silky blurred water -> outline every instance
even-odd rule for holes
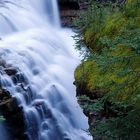
[[[76,67],[80,62],[78,54],[74,48],[74,41],[72,37],[75,34],[69,29],[65,29],[61,28],[60,23],[59,14],[56,0],[0,0],[0,38],[2,39],[0,42],[0,53],[2,59],[6,60],[7,64],[11,65],[18,68],[26,78],[29,84],[24,85],[24,89],[30,87],[32,96],[31,94],[25,96],[17,90],[17,86],[8,75],[1,75],[2,85],[5,88],[18,100],[19,105],[23,107],[27,129],[25,133],[27,134],[30,140],[90,140],[91,138],[84,130],[88,128],[87,120],[77,102],[75,90],[73,83],[74,79],[73,74]],[[3,140],[5,134],[3,134]],[[4,128],[0,128],[1,130]]]

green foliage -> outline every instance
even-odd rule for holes
[[[105,140],[139,140],[140,136],[140,124],[139,126],[140,118],[140,7],[140,0],[128,0],[126,4],[119,6],[115,3],[104,4],[95,2],[87,12],[81,14],[80,20],[75,21],[81,30],[80,34],[76,35],[77,43],[77,48],[86,54],[88,53],[84,62],[77,68],[75,72],[75,76],[76,82],[82,84],[91,93],[100,94],[100,98],[92,99],[85,97],[80,98],[81,102],[85,99],[85,104],[82,104],[83,108],[89,112],[94,111],[100,113],[105,112],[101,119],[96,119],[95,123],[91,126],[90,131],[92,135],[96,138],[101,138]],[[84,43],[87,44],[87,48],[83,49],[85,47]],[[83,39],[81,36],[81,31],[83,34]],[[87,95],[87,93],[83,93],[83,95]],[[82,45],[80,44],[82,41]]]

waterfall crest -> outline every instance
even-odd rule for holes
[[[25,118],[26,128],[25,132],[29,140],[87,140],[92,139],[81,129],[88,129],[87,120],[84,116],[79,106],[75,97],[75,88],[72,84],[74,80],[73,75],[74,69],[79,62],[77,55],[73,47],[74,42],[72,38],[73,32],[67,29],[62,29],[60,26],[60,22],[58,9],[56,0],[0,0],[0,36],[2,40],[0,40],[0,58],[6,61],[7,64],[13,67],[18,69],[17,75],[19,75],[21,71],[24,76],[24,82],[21,80],[20,82],[25,90],[31,89],[26,95],[23,91],[21,92],[18,87],[18,83],[5,73],[0,73],[1,81],[1,86],[9,91],[13,97],[17,99],[18,103],[23,109]]]

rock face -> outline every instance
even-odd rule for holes
[[[79,12],[82,10],[86,9],[88,4],[86,3],[88,2],[82,2],[79,0],[59,0],[59,4],[60,14],[63,27],[64,26],[73,26],[72,23],[72,19],[77,17],[79,16]]]
[[[72,21],[74,17],[75,18],[79,16],[80,11],[86,10],[87,9],[89,5],[88,2],[90,0],[59,0],[58,2],[60,11],[60,15],[62,23],[62,26],[68,26],[73,27]],[[126,2],[126,0],[112,0],[112,2],[117,2],[118,4],[122,4]],[[98,0],[98,1],[103,3],[110,2],[110,0]]]
[[[26,139],[24,133],[23,134],[24,130],[24,119],[22,111],[22,108],[18,106],[17,101],[16,99],[11,96],[9,92],[4,89],[0,89],[0,109],[1,113],[4,117],[7,120],[4,123],[6,124],[8,133],[9,133],[11,138],[14,139],[20,140],[24,140]]]
[[[7,65],[5,61],[1,59],[0,60],[0,115],[2,115],[5,119],[5,121],[3,122],[6,126],[7,130],[10,135],[10,138],[14,140],[24,140],[28,139],[26,135],[24,134],[25,130],[24,116],[22,107],[20,106],[19,105],[16,98],[11,95],[10,91],[7,90],[9,89],[5,89],[2,85],[4,85],[4,81],[2,79],[3,76],[9,76],[14,81],[15,85],[19,89],[21,90],[21,94],[24,90],[23,87],[20,83],[22,79],[23,84],[24,82],[22,76],[17,69],[9,65]]]

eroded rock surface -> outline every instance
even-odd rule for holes
[[[79,12],[82,10],[83,10],[87,9],[88,5],[88,4],[85,0],[85,2],[78,0],[59,0],[59,4],[60,14],[62,22],[62,25],[65,26],[73,26],[72,22],[73,18],[75,18],[79,16]]]
[[[22,106],[20,106],[20,104],[14,96],[13,97],[9,90],[4,87],[8,86],[5,84],[9,84],[10,87],[10,84],[2,77],[7,77],[11,78],[14,82],[16,87],[21,90],[21,94],[23,93],[24,89],[22,85],[18,83],[25,83],[23,79],[21,79],[22,75],[22,73],[20,77],[20,71],[19,73],[18,69],[6,64],[6,63],[4,60],[0,59],[0,115],[2,115],[5,119],[5,121],[3,122],[6,126],[7,131],[10,135],[10,138],[13,140],[24,140],[28,139],[26,135],[25,133],[24,135],[25,130],[24,115]]]

